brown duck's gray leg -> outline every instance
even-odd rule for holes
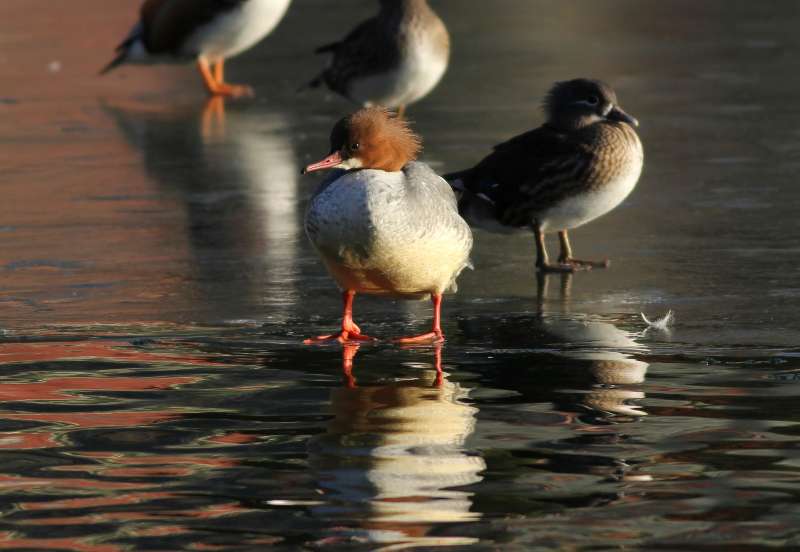
[[[537,254],[536,267],[538,271],[545,273],[558,273],[573,272],[577,269],[571,265],[565,264],[550,264],[546,248],[544,233],[538,224],[534,223],[532,227],[535,237]]]
[[[565,265],[573,266],[575,270],[588,270],[594,268],[608,268],[611,262],[607,259],[600,261],[592,261],[580,260],[573,258],[572,251],[568,235],[567,230],[563,230],[559,232],[560,245],[561,247],[559,259],[559,263]]]

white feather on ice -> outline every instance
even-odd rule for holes
[[[644,313],[640,313],[643,320],[648,326],[648,328],[655,329],[661,331],[669,331],[669,327],[673,324],[675,318],[672,310],[670,310],[661,318],[657,318],[653,320],[648,319]]]

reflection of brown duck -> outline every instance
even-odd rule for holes
[[[588,317],[551,315],[525,315],[494,322],[491,346],[501,351],[497,356],[508,369],[491,375],[491,386],[512,389],[520,394],[519,400],[523,402],[555,402],[556,409],[565,412],[586,412],[591,418],[628,417],[639,417],[647,414],[630,401],[646,398],[644,394],[637,386],[645,381],[648,364],[634,357],[646,352],[644,347],[636,342],[633,333],[617,328],[614,324]],[[486,321],[478,320],[460,322],[462,333],[468,337],[473,334],[485,342]],[[528,348],[535,348],[538,352],[528,353]]]
[[[470,544],[472,539],[428,537],[431,524],[475,520],[478,515],[470,511],[472,492],[453,488],[478,483],[485,465],[481,457],[465,454],[464,442],[474,432],[477,409],[464,403],[469,391],[438,376],[435,370],[425,370],[417,380],[395,381],[382,385],[358,386],[350,379],[352,385],[334,390],[330,397],[335,418],[328,425],[327,433],[315,439],[311,445],[311,460],[328,500],[313,511],[316,515],[336,520],[339,524],[358,519],[357,533],[375,543],[432,546],[438,544]]]
[[[562,337],[565,341],[584,344],[588,350],[567,351],[560,354],[569,359],[574,359],[591,377],[595,383],[591,391],[582,396],[581,403],[590,410],[624,416],[642,416],[647,414],[639,406],[630,404],[626,401],[645,398],[644,392],[620,386],[643,384],[649,364],[630,357],[631,352],[641,351],[642,346],[635,341],[631,333],[620,329],[612,324],[595,320],[577,321],[551,321],[546,323],[553,335]]]
[[[270,314],[279,317],[291,315],[287,307],[292,301],[290,283],[297,279],[297,252],[302,234],[298,174],[293,145],[287,132],[290,122],[282,112],[244,107],[227,109],[221,97],[209,101],[200,113],[194,108],[177,109],[171,106],[157,109],[147,106],[104,106],[131,145],[141,151],[146,171],[167,194],[177,194],[185,208],[185,224],[189,247],[193,305],[197,306],[197,295],[211,301],[214,317],[245,318],[253,316],[252,308],[262,306],[264,301],[274,301]],[[181,160],[177,167],[171,159]]]

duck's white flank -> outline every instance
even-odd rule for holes
[[[414,40],[409,41],[409,50],[397,68],[390,72],[357,79],[350,84],[348,94],[355,100],[366,105],[370,104],[394,106],[411,104],[425,96],[439,83],[446,71],[449,59],[449,52],[440,50],[432,38],[423,33],[419,33]]]
[[[291,0],[249,0],[240,6],[221,15],[206,25],[202,26],[190,36],[183,48],[186,55],[200,54],[212,61],[232,57],[250,48],[271,32],[283,17]]]

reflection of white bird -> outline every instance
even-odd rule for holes
[[[141,108],[106,107],[130,143],[142,153],[147,172],[163,190],[178,194],[185,207],[188,244],[193,260],[190,266],[191,295],[212,302],[214,318],[237,319],[257,316],[253,311],[268,304],[270,316],[279,323],[291,315],[296,297],[293,285],[298,279],[298,249],[302,235],[297,163],[292,143],[287,136],[290,123],[283,113],[270,111],[225,111],[223,100],[213,98],[202,115],[193,110],[148,113]],[[164,159],[181,159],[180,171]]]
[[[639,406],[627,404],[629,400],[645,398],[645,394],[640,391],[615,387],[617,386],[643,384],[649,364],[630,357],[631,353],[642,352],[645,348],[634,340],[635,334],[620,329],[610,323],[593,320],[582,321],[546,319],[545,324],[548,331],[567,342],[580,344],[580,348],[559,353],[563,357],[588,362],[588,371],[599,386],[595,388],[583,397],[582,402],[585,406],[593,410],[628,416],[642,416],[647,414]]]
[[[419,527],[437,523],[473,521],[479,515],[471,512],[471,492],[452,488],[481,482],[480,472],[486,468],[482,458],[466,454],[463,449],[466,439],[474,432],[477,409],[462,402],[469,391],[445,380],[439,387],[435,386],[436,373],[428,370],[422,380],[371,387],[335,389],[331,397],[335,419],[330,422],[327,433],[311,442],[311,461],[319,475],[320,484],[329,496],[327,504],[314,510],[317,515],[335,519],[363,518],[366,536],[374,543],[405,543],[416,546],[465,545],[475,542],[471,539],[420,536]]]

